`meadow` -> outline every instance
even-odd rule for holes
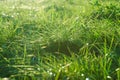
[[[120,80],[120,0],[0,0],[0,80]]]

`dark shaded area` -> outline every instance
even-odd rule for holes
[[[82,45],[76,44],[72,42],[68,41],[55,41],[57,42],[52,42],[48,45],[47,46],[44,50],[51,53],[63,53],[69,55],[70,55],[71,52],[78,53],[80,48]]]
[[[17,74],[18,70],[16,68],[12,67],[8,67],[8,64],[4,64],[6,63],[0,65],[0,77],[4,78],[5,77],[11,77],[9,76],[13,75]]]

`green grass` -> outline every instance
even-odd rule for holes
[[[120,31],[120,1],[118,0],[59,0],[50,0],[52,1],[46,0],[15,0],[9,1],[11,0],[6,0],[4,1],[0,1],[0,80],[5,80],[7,78],[11,80],[120,80]]]

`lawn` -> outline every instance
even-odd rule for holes
[[[120,80],[120,0],[0,0],[0,80]]]

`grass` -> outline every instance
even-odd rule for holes
[[[6,80],[4,79],[15,80],[120,80],[120,34],[119,30],[120,22],[120,9],[119,0],[105,0],[107,1],[99,0],[63,0],[59,1],[55,0],[25,0],[23,1],[19,0],[15,0],[11,1],[8,0],[4,1],[0,1],[0,59],[0,80]]]

